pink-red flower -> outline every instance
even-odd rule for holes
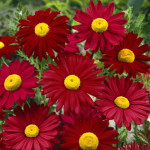
[[[0,118],[1,120],[6,119],[3,117],[7,115],[6,114],[0,107]]]
[[[33,97],[35,96],[35,91],[32,89],[37,87],[37,84],[38,78],[35,77],[37,74],[33,65],[29,65],[31,64],[25,60],[21,62],[20,62],[18,58],[17,60],[10,63],[9,66],[8,66],[4,64],[1,69],[0,72],[0,107],[2,107],[6,109],[9,109],[15,102],[15,101],[20,105],[22,105],[25,100],[27,100],[27,98],[28,96]]]
[[[96,101],[97,108],[106,118],[110,120],[114,119],[114,120],[119,127],[122,127],[123,123],[127,128],[129,131],[131,128],[131,122],[133,121],[137,124],[139,125],[143,123],[142,119],[144,119],[148,118],[148,114],[150,113],[150,105],[147,101],[149,100],[148,93],[145,88],[141,88],[143,87],[143,84],[139,83],[134,83],[128,78],[124,78],[123,76],[120,80],[118,77],[111,77],[113,78],[108,78],[108,83],[106,80],[104,86],[104,90],[102,94],[101,100]]]
[[[67,114],[71,111],[72,112],[74,111],[78,113],[81,108],[83,109],[87,107],[93,107],[95,106],[93,101],[90,95],[92,95],[96,97],[100,97],[98,96],[101,95],[102,88],[103,88],[101,83],[104,79],[104,76],[101,76],[97,77],[97,74],[101,72],[101,70],[100,69],[96,69],[97,65],[95,63],[94,65],[94,60],[90,60],[90,59],[84,56],[80,55],[71,54],[66,56],[61,56],[61,55],[55,59],[55,61],[57,65],[57,67],[51,64],[48,65],[50,69],[43,72],[44,77],[43,75],[42,79],[41,84],[43,87],[42,91],[43,94],[47,94],[47,98],[49,98],[49,104],[51,105],[55,103],[57,101],[56,106],[57,104],[56,111],[59,111],[64,105],[64,113]]]
[[[81,110],[79,114],[61,115],[63,126],[61,135],[61,139],[62,143],[60,146],[62,148],[70,150],[82,150],[80,149],[87,150],[117,150],[117,148],[113,147],[112,144],[115,144],[119,142],[117,139],[114,138],[118,136],[118,132],[112,129],[114,128],[108,127],[109,123],[108,120],[103,120],[103,116],[102,118],[96,111],[91,111],[87,109],[85,112]]]
[[[136,74],[140,73],[144,73],[148,72],[148,69],[150,69],[150,65],[147,64],[148,61],[150,61],[150,57],[144,55],[150,48],[147,43],[141,46],[139,46],[143,40],[143,38],[139,37],[140,38],[136,37],[139,35],[132,33],[134,32],[127,33],[123,40],[120,44],[116,45],[112,51],[108,52],[103,56],[101,61],[104,62],[105,68],[111,67],[109,69],[109,71],[116,69],[116,73],[122,74],[125,70],[130,76],[136,77]]]
[[[54,113],[49,113],[49,108],[48,106],[44,107],[44,105],[36,105],[36,103],[32,103],[30,108],[27,104],[24,106],[24,110],[23,110],[19,107],[15,108],[14,110],[15,116],[9,116],[7,121],[6,119],[5,121],[5,125],[2,125],[4,138],[3,139],[5,145],[6,143],[6,147],[11,149],[12,150],[44,150],[48,149],[49,150],[53,150],[57,147],[54,146],[60,142],[57,138],[59,134],[58,125],[59,127],[60,122],[59,117]]]
[[[64,52],[67,53],[73,53],[80,52],[79,49],[79,47],[75,45],[78,43],[78,39],[76,38],[76,34],[78,33],[74,33],[68,36],[68,43],[64,44],[66,45],[64,49]]]
[[[41,61],[42,59],[43,58],[47,58],[47,54],[52,57],[54,57],[54,53],[53,50],[57,51],[55,52],[62,52],[65,46],[65,43],[69,42],[68,41],[67,36],[69,32],[69,27],[67,23],[68,17],[66,16],[58,16],[60,12],[57,11],[51,12],[49,7],[46,11],[40,10],[35,12],[35,15],[31,16],[32,15],[27,16],[27,20],[23,19],[19,20],[19,30],[16,34],[17,38],[19,42],[20,47],[22,48],[24,53],[29,57],[34,53],[34,58],[38,57]]]
[[[4,37],[0,37],[0,59],[3,55],[8,59],[12,59],[11,54],[12,52],[14,55],[15,51],[17,51],[19,48],[19,46],[15,44],[17,44],[15,37],[5,36]]]
[[[7,148],[6,147],[6,146],[3,141],[3,133],[0,133],[0,150],[11,150]]]
[[[106,51],[110,51],[114,45],[118,44],[120,40],[122,40],[125,35],[125,32],[126,30],[122,25],[126,23],[127,21],[128,20],[121,17],[125,15],[124,14],[123,12],[112,15],[114,8],[114,2],[112,2],[103,7],[101,1],[99,1],[97,5],[93,3],[93,1],[91,0],[89,5],[90,5],[89,9],[87,6],[86,11],[86,13],[80,10],[76,10],[76,14],[74,18],[75,21],[82,23],[79,25],[77,25],[73,27],[75,30],[79,31],[77,35],[80,41],[82,41],[86,40],[86,42],[84,48],[86,49],[90,48],[92,52],[93,51],[97,51],[100,47],[101,52],[103,53]]]
[[[139,147],[136,142],[136,140],[133,144],[129,145],[125,145],[125,146],[120,148],[120,150],[148,150],[148,144],[145,145],[143,149],[142,147],[142,143],[139,144]]]

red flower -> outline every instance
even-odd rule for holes
[[[97,51],[100,47],[101,52],[103,53],[106,51],[110,51],[112,48],[112,46],[119,43],[119,41],[123,39],[124,33],[126,30],[122,25],[126,23],[128,19],[124,19],[121,17],[125,15],[124,14],[123,12],[113,15],[112,15],[114,7],[114,2],[112,2],[109,4],[108,4],[103,8],[101,1],[99,1],[97,5],[93,3],[93,1],[91,0],[89,5],[90,5],[89,9],[88,6],[86,9],[87,13],[83,12],[80,10],[76,10],[76,14],[74,18],[74,19],[82,24],[78,25],[77,25],[73,27],[75,29],[79,31],[78,35],[77,35],[80,40],[81,41],[82,41],[86,40],[85,47],[83,48],[87,49],[90,48],[92,52],[93,51]]]
[[[6,146],[3,142],[3,135],[4,134],[0,133],[0,150],[11,150],[7,148],[6,147]]]
[[[27,100],[27,96],[33,97],[35,96],[35,92],[32,88],[38,87],[36,83],[38,80],[39,79],[34,76],[38,73],[34,71],[34,67],[33,65],[29,65],[31,64],[25,60],[21,62],[18,60],[17,60],[10,63],[9,66],[3,65],[0,71],[0,107],[2,107],[8,109],[13,105],[16,100],[19,105],[22,105],[25,100]]]
[[[62,117],[63,126],[61,136],[61,140],[63,143],[59,146],[62,148],[72,150],[78,150],[82,149],[84,150],[88,149],[97,150],[117,150],[117,148],[116,148],[111,145],[120,142],[116,139],[113,139],[118,136],[118,132],[112,129],[114,128],[108,127],[109,123],[108,120],[103,120],[103,118],[98,116],[94,111],[86,111],[79,114],[70,114],[70,116],[64,115],[60,116]]]
[[[68,43],[66,43],[66,45],[64,49],[64,52],[66,53],[70,52],[68,53],[73,53],[80,52],[78,46],[76,46],[76,45],[78,41],[76,37],[76,34],[78,33],[74,33],[68,36]]]
[[[10,116],[9,115],[8,120],[5,120],[6,124],[2,125],[4,138],[3,137],[4,143],[5,143],[7,148],[18,150],[25,150],[23,149],[29,150],[33,150],[31,149],[38,150],[43,150],[47,149],[51,150],[56,147],[53,145],[60,142],[57,138],[59,133],[58,128],[59,123],[60,125],[59,117],[54,113],[50,113],[49,115],[49,107],[44,107],[44,105],[37,106],[35,103],[32,103],[30,108],[27,104],[26,104],[23,111],[20,107],[18,107],[14,110],[15,116]]]
[[[53,49],[54,50],[57,52],[63,51],[64,46],[65,48],[65,43],[68,41],[67,38],[69,26],[67,24],[68,17],[66,16],[61,16],[57,17],[57,15],[61,12],[53,11],[55,12],[50,12],[50,8],[45,11],[41,10],[35,12],[35,15],[31,16],[32,15],[27,16],[27,20],[21,19],[19,22],[20,29],[19,30],[16,34],[18,41],[19,39],[19,44],[23,49],[24,53],[28,55],[29,58],[34,52],[34,58],[38,57],[41,61],[42,59],[42,57],[47,58],[47,54],[48,52],[49,56],[54,57]]]
[[[116,78],[112,77],[113,78],[108,78],[108,82],[105,81],[104,89],[105,89],[103,93],[102,94],[101,100],[96,101],[97,108],[106,118],[110,120],[114,119],[114,120],[119,127],[122,127],[123,122],[129,131],[131,127],[131,122],[133,121],[137,124],[139,125],[143,123],[142,120],[148,118],[148,114],[150,113],[150,104],[146,102],[149,98],[148,97],[148,93],[143,87],[142,89],[143,85],[140,83],[132,83],[129,78],[125,78],[125,80],[123,76],[119,81],[119,78],[117,76]]]
[[[144,150],[148,150],[148,144],[144,146],[144,149],[142,147],[142,143],[140,143],[139,147],[135,141],[134,143],[129,146],[130,145],[125,145],[123,148],[122,146],[120,150]]]
[[[11,44],[16,44],[16,42],[15,37],[6,36],[4,37],[0,37],[0,57],[1,59],[2,55],[5,55],[6,58],[11,59],[12,59],[10,52],[11,53],[15,53],[15,51],[17,51],[19,47],[17,46],[19,45],[13,45]]]
[[[125,71],[131,76],[136,77],[137,72],[146,73],[150,67],[150,65],[149,65],[143,62],[150,61],[150,57],[143,55],[146,52],[150,49],[150,47],[146,44],[139,46],[143,39],[144,38],[137,38],[137,34],[132,33],[134,32],[129,32],[131,33],[126,34],[126,36],[120,44],[114,47],[114,50],[108,53],[108,52],[104,55],[101,61],[103,61],[105,65],[105,69],[106,68],[110,67],[109,71],[116,69],[116,73],[122,74],[124,70]]]
[[[1,120],[6,119],[4,117],[6,114],[0,107],[0,118]]]
[[[50,98],[50,100],[49,104],[51,105],[57,101],[57,106],[56,111],[59,111],[64,105],[64,113],[67,114],[71,111],[73,112],[74,111],[78,113],[80,108],[84,109],[85,108],[89,106],[90,107],[94,107],[94,103],[89,94],[98,97],[101,93],[102,88],[101,85],[102,80],[103,82],[104,76],[99,77],[95,76],[102,71],[98,69],[95,68],[98,67],[94,64],[94,60],[90,60],[90,59],[84,56],[80,55],[67,55],[66,57],[64,56],[60,56],[55,59],[56,65],[57,63],[58,68],[51,64],[48,65],[50,69],[43,72],[44,77],[42,78],[41,85],[43,85],[43,94],[48,94],[46,98]]]

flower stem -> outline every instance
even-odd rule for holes
[[[6,62],[3,57],[1,58],[3,63],[8,66]]]
[[[39,73],[39,81],[41,81],[42,71],[42,61],[41,61],[39,66],[39,63],[38,58],[36,58],[36,67]]]
[[[117,143],[116,146],[117,150],[119,147],[119,143]],[[117,133],[118,131],[118,127],[116,123],[116,127],[115,125],[116,129]],[[118,137],[117,138],[118,140]]]
[[[92,59],[94,55],[94,53],[93,51],[90,57],[90,59]]]

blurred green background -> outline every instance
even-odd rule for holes
[[[70,19],[70,24],[73,25],[77,22],[73,21],[73,17],[75,14],[75,9],[79,9],[85,11],[85,6],[86,8],[89,4],[89,0],[0,0],[0,36],[8,35],[13,35],[14,33],[17,29],[15,26],[17,25],[19,19],[24,18],[26,18],[27,15],[32,13],[33,14],[35,10],[50,8],[53,10],[57,10],[62,12],[60,13],[67,15]],[[115,2],[115,12],[125,11],[126,12],[126,16],[129,20],[129,22],[126,26],[128,30],[128,31],[132,30],[139,33],[139,35],[145,38],[145,42],[150,44],[150,0],[114,0]],[[105,5],[113,0],[101,0],[104,5]],[[100,0],[92,0],[96,3]]]

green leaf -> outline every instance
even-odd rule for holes
[[[118,133],[119,131],[119,135],[118,138],[121,143],[126,141],[128,134],[128,129],[127,131],[126,127],[123,126],[122,128],[119,128]]]

